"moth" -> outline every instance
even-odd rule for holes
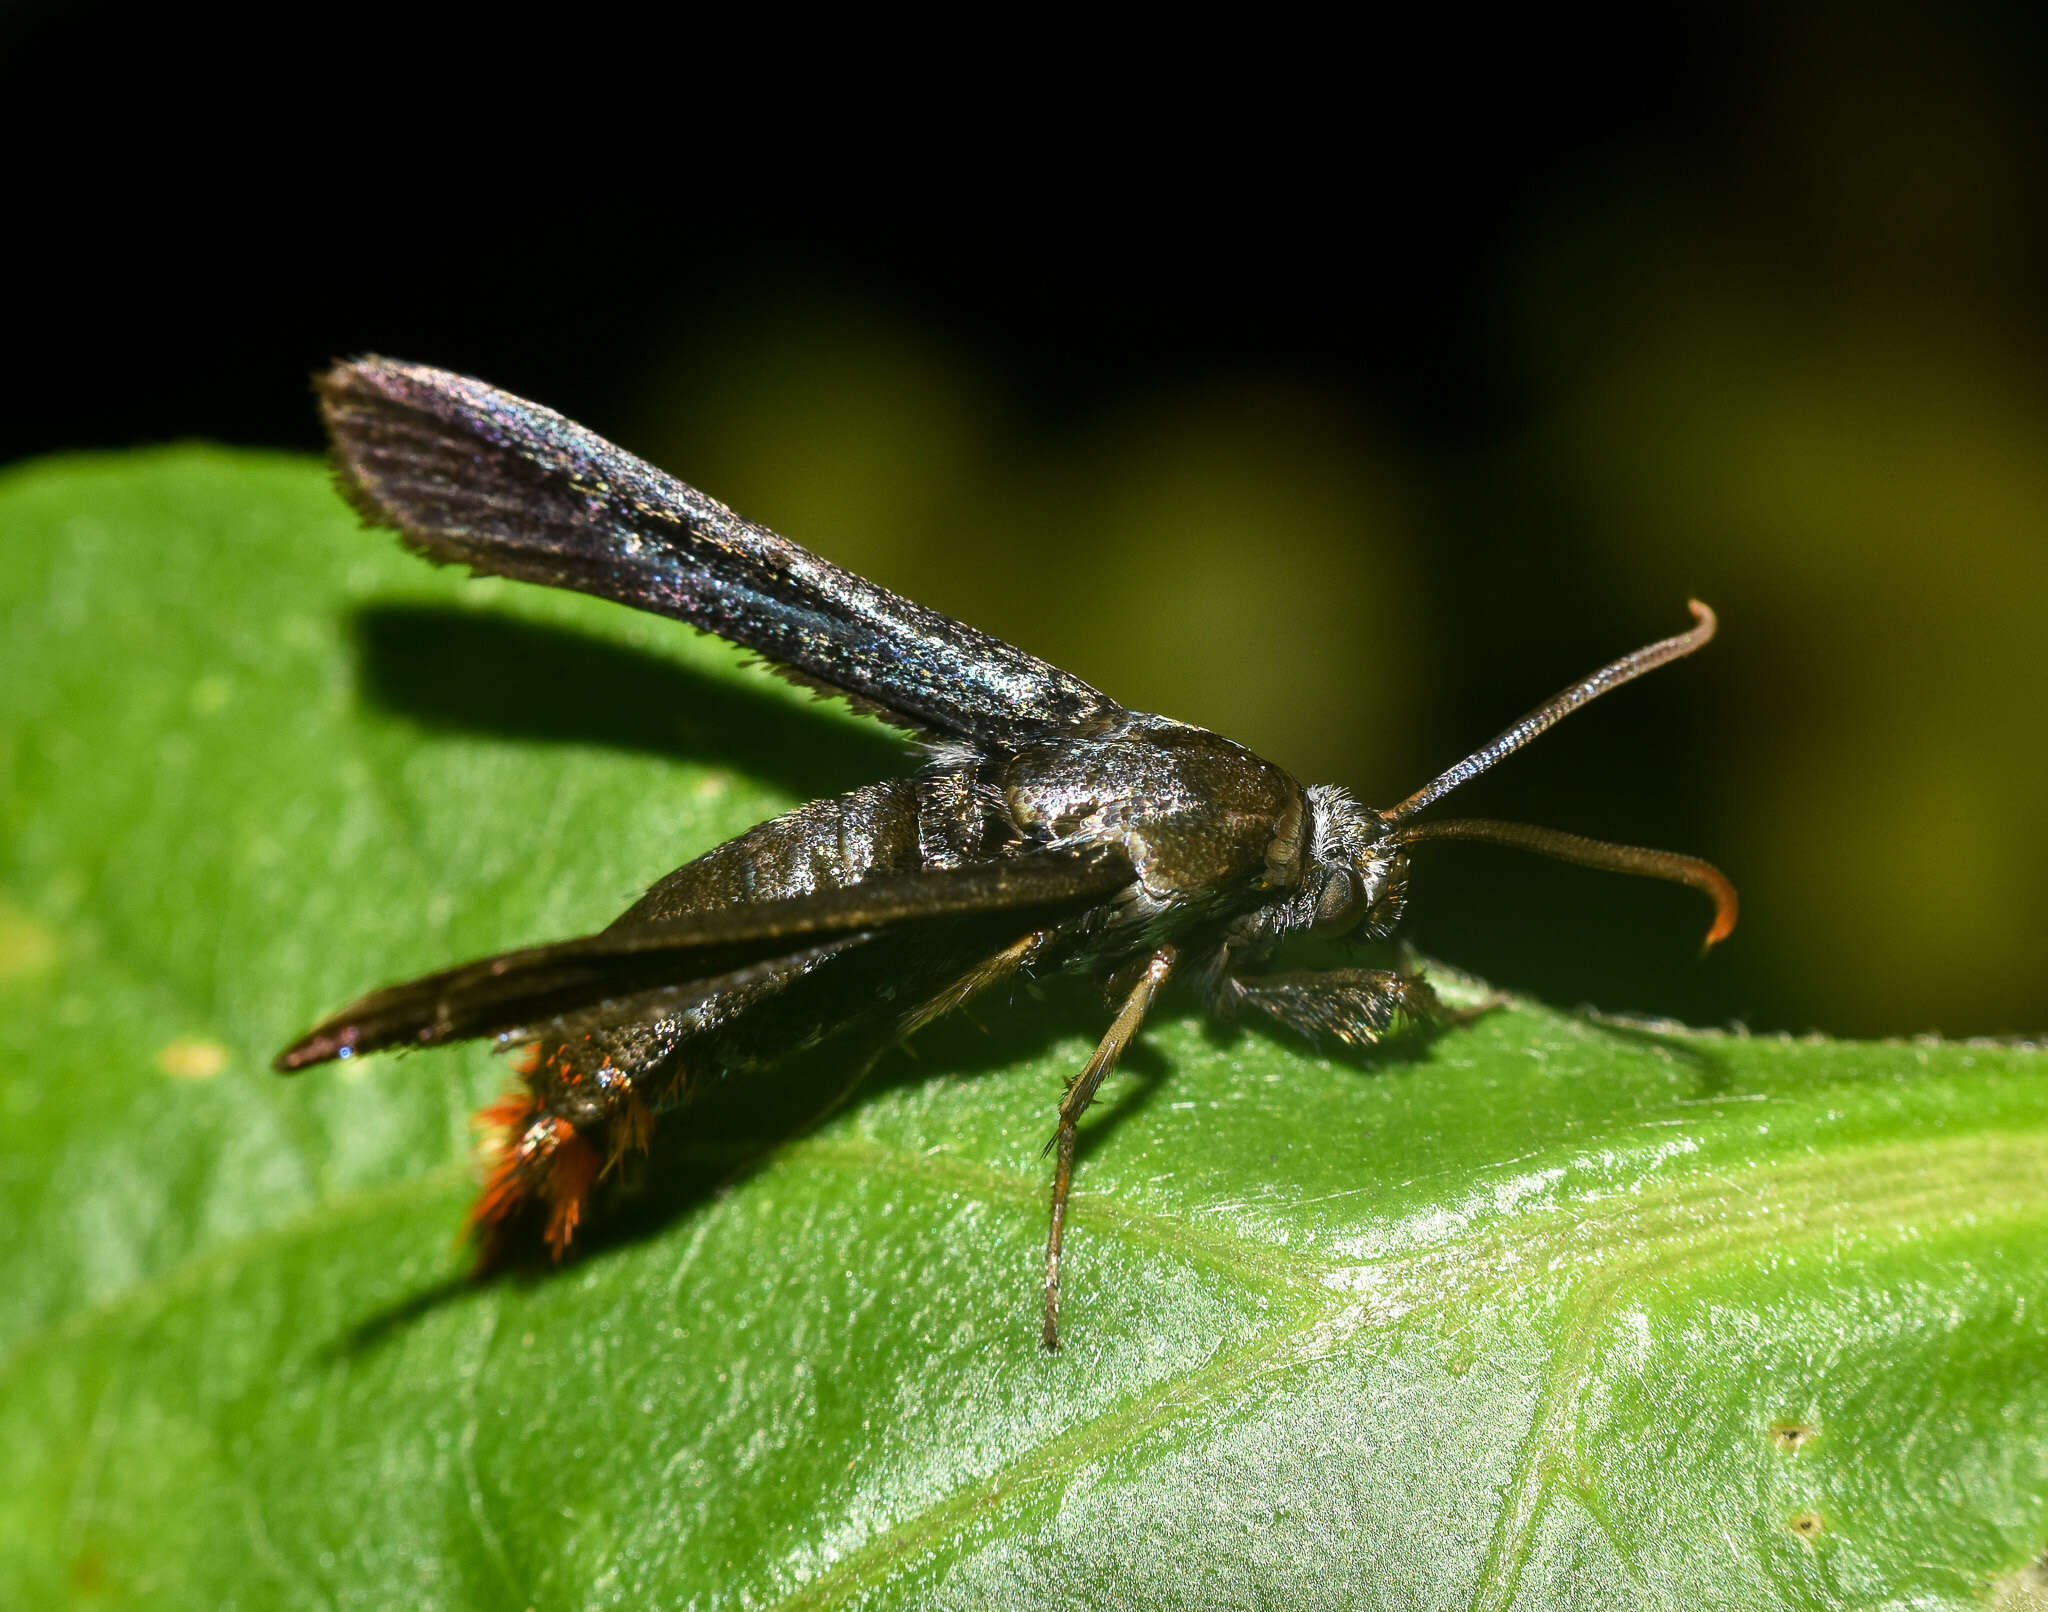
[[[525,1050],[514,1089],[480,1115],[495,1155],[466,1224],[485,1244],[535,1228],[558,1259],[573,1240],[594,1187],[714,1083],[765,1078],[795,1053],[837,1034],[879,1049],[1015,977],[1075,971],[1101,984],[1113,1016],[1057,1106],[1041,1342],[1057,1349],[1062,1249],[1079,1122],[1169,981],[1186,980],[1221,1019],[1253,1014],[1311,1038],[1364,1045],[1400,1026],[1445,1026],[1461,1020],[1412,968],[1276,969],[1275,950],[1291,936],[1387,938],[1402,914],[1411,851],[1430,840],[1492,840],[1598,869],[1687,883],[1715,902],[1708,947],[1732,931],[1738,899],[1726,876],[1700,859],[1487,819],[1418,821],[1426,809],[1593,699],[1708,642],[1715,615],[1695,600],[1691,629],[1624,656],[1564,690],[1392,808],[1375,811],[1332,784],[1309,786],[1216,732],[1125,707],[1065,671],[820,559],[552,411],[453,372],[372,357],[338,364],[316,381],[340,491],[372,525],[390,527],[427,560],[614,600],[730,639],[788,677],[917,736],[922,766],[767,821],[668,874],[601,933],[507,952],[369,993],[308,1031],[275,1059],[284,1073],[385,1048],[485,1037]]]

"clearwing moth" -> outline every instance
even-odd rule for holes
[[[1255,1012],[1308,1037],[1369,1044],[1397,1025],[1457,1022],[1416,971],[1270,969],[1273,952],[1290,935],[1384,939],[1401,917],[1410,849],[1428,840],[1486,839],[1596,868],[1691,884],[1715,902],[1709,947],[1736,923],[1735,889],[1705,861],[1517,824],[1470,819],[1415,822],[1423,810],[1593,699],[1708,642],[1715,615],[1695,600],[1693,628],[1618,659],[1561,692],[1391,809],[1372,810],[1333,785],[1307,786],[1218,733],[1126,708],[1057,667],[830,564],[547,409],[452,372],[372,357],[336,365],[316,382],[341,491],[358,510],[433,562],[596,595],[688,623],[750,649],[782,674],[919,736],[927,750],[915,775],[873,782],[766,822],[673,871],[599,934],[508,952],[372,992],[311,1029],[275,1059],[281,1072],[382,1049],[481,1037],[528,1049],[515,1089],[479,1116],[495,1137],[495,1158],[468,1224],[487,1243],[534,1223],[557,1258],[573,1239],[592,1188],[709,1082],[757,1074],[830,1034],[856,1028],[886,1046],[1012,976],[1077,971],[1102,984],[1114,1017],[1058,1104],[1041,1341],[1057,1348],[1061,1250],[1079,1121],[1169,979],[1185,977],[1223,1019]]]

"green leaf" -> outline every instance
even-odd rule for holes
[[[880,732],[739,665],[725,647],[613,607],[435,572],[353,524],[308,462],[191,449],[33,465],[0,481],[4,830],[0,845],[0,1362],[0,1604],[164,1607],[1969,1606],[2022,1595],[2048,1534],[2048,1087],[2038,1053],[1996,1046],[1757,1040],[1591,1022],[1520,1004],[1436,1040],[1350,1061],[1210,1028],[1178,997],[1084,1126],[1061,1356],[1035,1343],[1052,1108],[1103,1017],[1086,992],[1056,990],[935,1031],[838,1118],[720,1190],[718,1160],[783,1127],[784,1091],[737,1092],[692,1135],[677,1174],[562,1270],[471,1286],[452,1240],[471,1186],[466,1117],[504,1078],[474,1047],[278,1078],[265,1065],[290,1034],[365,987],[496,948],[599,926],[664,871],[770,812],[909,763]]]

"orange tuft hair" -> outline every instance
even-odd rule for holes
[[[545,1238],[556,1262],[563,1257],[581,1217],[582,1207],[590,1187],[600,1173],[603,1161],[598,1149],[565,1120],[554,1121],[556,1140],[543,1190],[550,1206]]]
[[[499,1251],[497,1233],[537,1195],[545,1199],[548,1209],[545,1239],[555,1260],[561,1260],[581,1219],[583,1203],[606,1162],[598,1149],[565,1118],[544,1118],[541,1099],[520,1086],[477,1112],[473,1122],[485,1135],[485,1148],[490,1161],[482,1188],[464,1220],[464,1235],[484,1239],[482,1265],[489,1266]]]
[[[525,1173],[530,1158],[522,1144],[541,1107],[537,1096],[517,1088],[475,1113],[471,1124],[483,1134],[481,1152],[488,1161],[483,1187],[464,1219],[463,1236],[474,1236],[496,1226],[513,1214],[528,1193]]]

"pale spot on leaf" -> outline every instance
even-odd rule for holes
[[[1812,1423],[1794,1419],[1785,1419],[1772,1423],[1768,1433],[1776,1447],[1787,1454],[1795,1453],[1818,1434],[1818,1429]]]
[[[2044,1558],[1994,1582],[1985,1604],[1993,1612],[2048,1612],[2048,1558]]]
[[[0,900],[0,984],[46,972],[58,957],[58,937],[49,927],[25,911]]]
[[[218,674],[209,674],[200,678],[193,686],[189,697],[191,710],[198,716],[209,716],[218,712],[229,702],[233,688],[227,678]]]
[[[175,1078],[187,1080],[205,1080],[216,1076],[225,1068],[228,1061],[227,1049],[217,1042],[196,1038],[180,1038],[169,1043],[159,1051],[156,1061],[161,1070]]]

